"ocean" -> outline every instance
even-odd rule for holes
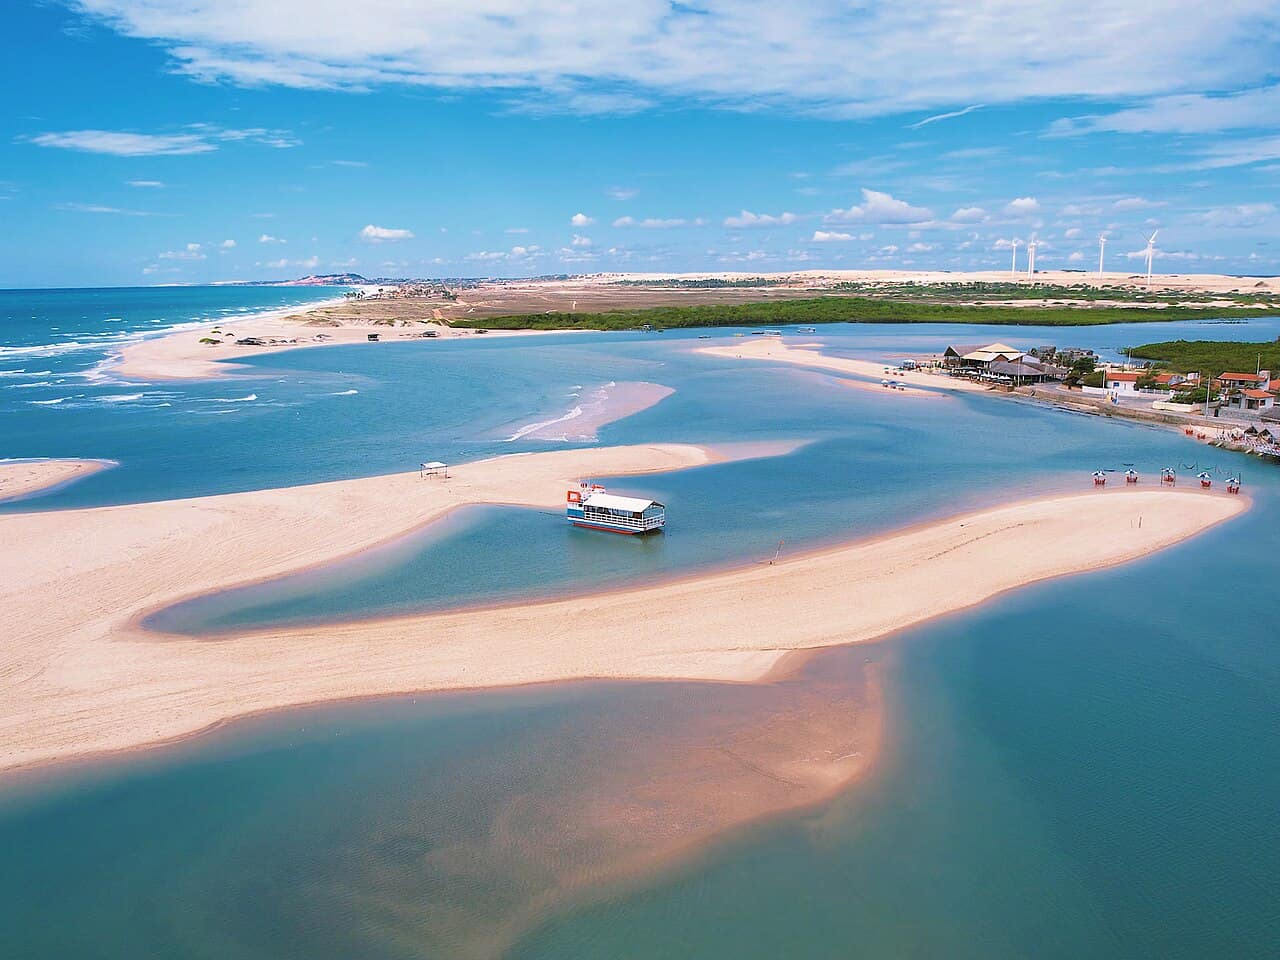
[[[682,574],[871,534],[1013,497],[1086,487],[1093,469],[1242,471],[1253,511],[1193,541],[1131,565],[1031,587],[869,645],[817,654],[795,677],[761,685],[587,683],[370,701],[251,718],[183,744],[0,787],[0,957],[535,957],[1274,956],[1280,944],[1280,835],[1274,799],[1280,786],[1280,653],[1273,642],[1280,493],[1275,468],[1159,430],[975,395],[923,400],[848,388],[829,375],[694,355],[692,347],[730,341],[732,331],[607,334],[329,347],[252,359],[250,374],[205,383],[116,383],[106,360],[125,336],[225,310],[258,311],[293,305],[273,298],[332,294],[274,288],[160,288],[152,291],[0,293],[6,346],[44,353],[1,353],[0,437],[4,457],[95,456],[119,466],[7,510],[54,509],[191,496],[413,469],[417,463],[591,444],[530,439],[521,429],[568,413],[584,394],[643,379],[677,391],[654,407],[601,428],[596,443],[803,440],[792,454],[614,483],[669,504],[668,533],[642,541],[593,535],[537,511],[479,507],[359,559],[164,610],[156,626],[197,634],[232,627],[338,620],[544,596]],[[823,738],[866,711],[875,677],[888,723],[871,770],[832,799],[754,823],[718,830],[715,789],[727,745]],[[1175,338],[1274,339],[1280,320],[1238,324],[1151,324],[1063,329],[836,325],[809,336],[834,353],[873,358],[980,340],[1090,346],[1113,355],[1136,343]],[[670,852],[638,869],[646,848]],[[112,317],[129,329],[105,337]]]

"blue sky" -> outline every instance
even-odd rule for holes
[[[1272,0],[1059,3],[1034,0],[849,4],[818,0],[683,3],[477,0],[464,5],[405,0],[71,0],[17,1],[7,9],[0,74],[6,92],[0,144],[0,287],[281,279],[347,269],[368,276],[524,276],[555,273],[910,267],[961,270],[1007,267],[1011,240],[1038,239],[1038,267],[1096,269],[1099,234],[1108,234],[1108,269],[1138,271],[1147,235],[1158,229],[1156,271],[1280,274],[1280,6]]]

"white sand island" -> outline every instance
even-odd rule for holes
[[[558,509],[567,483],[580,477],[670,471],[739,456],[770,455],[779,449],[714,450],[666,444],[518,455],[456,466],[447,482],[405,474],[186,500],[0,517],[0,535],[14,547],[0,555],[0,770],[174,740],[245,714],[307,703],[400,692],[480,687],[594,677],[750,681],[766,677],[787,652],[866,640],[977,603],[1022,584],[1122,563],[1192,536],[1247,509],[1248,499],[1183,490],[1094,491],[1008,505],[802,556],[595,596],[307,628],[248,631],[212,639],[159,636],[138,626],[143,614],[183,599],[331,561],[404,534],[464,504],[501,502]]]

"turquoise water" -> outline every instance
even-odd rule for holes
[[[512,427],[562,412],[577,387],[641,379],[675,387],[673,397],[601,431],[600,443],[796,439],[811,441],[793,454],[614,484],[663,497],[674,509],[668,535],[640,542],[591,536],[535,511],[481,508],[359,561],[171,611],[170,628],[194,629],[360,616],[519,597],[703,568],[858,535],[1016,495],[1083,485],[1090,471],[1134,462],[1147,474],[1170,462],[1243,470],[1254,511],[1190,543],[1131,566],[1026,589],[871,647],[822,654],[790,688],[601,683],[382,701],[278,714],[131,761],[64,773],[0,792],[0,957],[545,957],[1274,956],[1280,943],[1280,835],[1275,800],[1280,788],[1280,653],[1274,640],[1280,481],[1257,460],[1210,450],[1171,433],[976,396],[916,401],[848,388],[823,375],[690,356],[694,335],[662,334],[336,348],[261,358],[250,380],[169,387],[185,399],[166,408],[95,405],[61,411],[5,407],[0,436],[13,455],[109,456],[121,466],[13,510],[122,502],[408,469],[432,452],[454,460],[565,444],[506,442]],[[556,878],[578,867],[598,869],[616,855],[608,835],[567,832],[554,811],[595,811],[609,784],[681,797],[736,725],[825,684],[814,711],[852,710],[830,690],[861,690],[855,665],[882,656],[890,738],[873,775],[819,809],[728,833],[696,855],[631,881],[560,890]],[[1248,325],[1143,327],[1044,331],[842,326],[813,336],[840,352],[870,357],[988,339],[1108,348],[1174,336],[1274,337],[1271,320]],[[263,398],[200,421],[195,400],[243,391]],[[663,764],[691,756],[681,780]]]

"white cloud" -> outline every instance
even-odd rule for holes
[[[204,260],[207,256],[202,250],[202,245],[198,243],[187,243],[183,250],[167,251],[158,254],[158,259],[193,261]]]
[[[1006,214],[1014,216],[1027,216],[1039,212],[1040,205],[1037,199],[1033,197],[1020,197],[1011,201],[1005,206],[1004,211]]]
[[[227,250],[235,248],[237,245],[236,241],[232,239],[228,239],[221,242],[220,247],[222,249]]]
[[[407,229],[397,228],[389,228],[368,224],[360,230],[359,237],[363,240],[374,243],[387,242],[392,242],[414,238],[414,233]]]
[[[571,245],[576,248],[587,248],[591,247],[593,242],[590,237],[574,234]]]
[[[1084,254],[1078,250],[1070,254],[1068,258],[1069,262],[1080,262],[1084,260]]]
[[[811,238],[811,242],[841,242],[853,240],[852,234],[842,232],[815,230]]]
[[[1145,104],[1102,115],[1093,115],[1055,121],[1049,131],[1056,135],[1076,135],[1096,132],[1196,134],[1274,126],[1276,117],[1280,115],[1280,85],[1272,85],[1218,95],[1180,94],[1155,98]]]
[[[987,212],[982,207],[972,206],[957,209],[951,216],[951,220],[958,223],[975,223],[987,219]]]
[[[723,223],[725,227],[734,228],[748,228],[787,225],[795,223],[799,218],[795,213],[785,212],[778,215],[756,214],[744,209],[738,215],[727,217]]]
[[[512,227],[504,229],[504,233],[511,235],[520,235],[529,233],[529,229],[525,227]]]
[[[606,191],[607,195],[616,200],[624,201],[632,199],[637,195],[639,191],[633,188],[615,187],[610,188]]]
[[[221,142],[249,141],[274,147],[290,147],[299,145],[300,141],[287,131],[261,128],[245,129],[227,129],[205,124],[191,124],[181,132],[157,134],[90,129],[43,133],[22,139],[39,146],[124,157],[143,156],[172,156],[198,154],[216,150]]]
[[[1073,227],[1064,231],[1064,237],[1068,239],[1074,239],[1080,237],[1084,231],[1077,227]]]
[[[921,223],[932,220],[933,214],[929,208],[916,207],[887,193],[870,190],[862,188],[863,203],[846,209],[834,209],[825,218],[826,222],[833,223],[864,221],[869,223],[892,224],[908,224]]]
[[[368,162],[356,160],[340,160],[332,160],[331,163],[334,166],[353,168],[365,168],[369,166]]]
[[[936,122],[961,117],[975,111],[983,108],[985,104],[974,104],[955,111],[947,112],[927,117],[919,121],[908,125],[908,129],[917,129]]]
[[[126,181],[127,185],[137,188],[146,188],[159,189],[165,187],[165,183],[158,180],[131,180]]]
[[[671,229],[689,225],[698,226],[704,225],[705,221],[698,219],[692,221],[684,218],[651,218],[637,219],[630,216],[624,216],[614,220],[612,225],[619,228],[636,227],[647,229]]]
[[[286,240],[264,233],[257,239],[260,244],[283,244],[287,242]]]
[[[1154,202],[1142,197],[1134,196],[1117,199],[1113,204],[1113,209],[1120,211],[1140,210],[1163,205],[1162,203]]]
[[[1218,4],[1173,0],[1144,5],[1082,0],[1065,7],[1055,0],[987,0],[972,9],[944,0],[906,4],[875,0],[855,6],[830,0],[797,0],[784,6],[755,3],[676,4],[651,0],[624,5],[569,0],[556,4],[492,0],[477,5],[385,0],[359,10],[330,4],[318,11],[312,0],[73,0],[77,9],[124,34],[154,42],[169,54],[172,69],[201,80],[264,86],[365,89],[387,84],[453,89],[490,88],[533,109],[557,106],[582,112],[629,112],[674,96],[731,106],[790,105],[830,115],[857,116],[1075,96],[1114,100],[1236,88],[1271,76],[1280,11],[1273,0],[1229,0]]]
[[[1213,208],[1196,217],[1199,222],[1209,226],[1224,228],[1244,228],[1257,227],[1276,219],[1277,215],[1277,207],[1269,202],[1263,202]]]
[[[570,225],[581,228],[593,225],[595,222],[594,218],[580,212],[573,215],[570,219]]]
[[[99,204],[73,203],[75,202],[57,204],[56,209],[73,212],[141,217],[167,216],[169,215],[145,211],[118,208]]]

